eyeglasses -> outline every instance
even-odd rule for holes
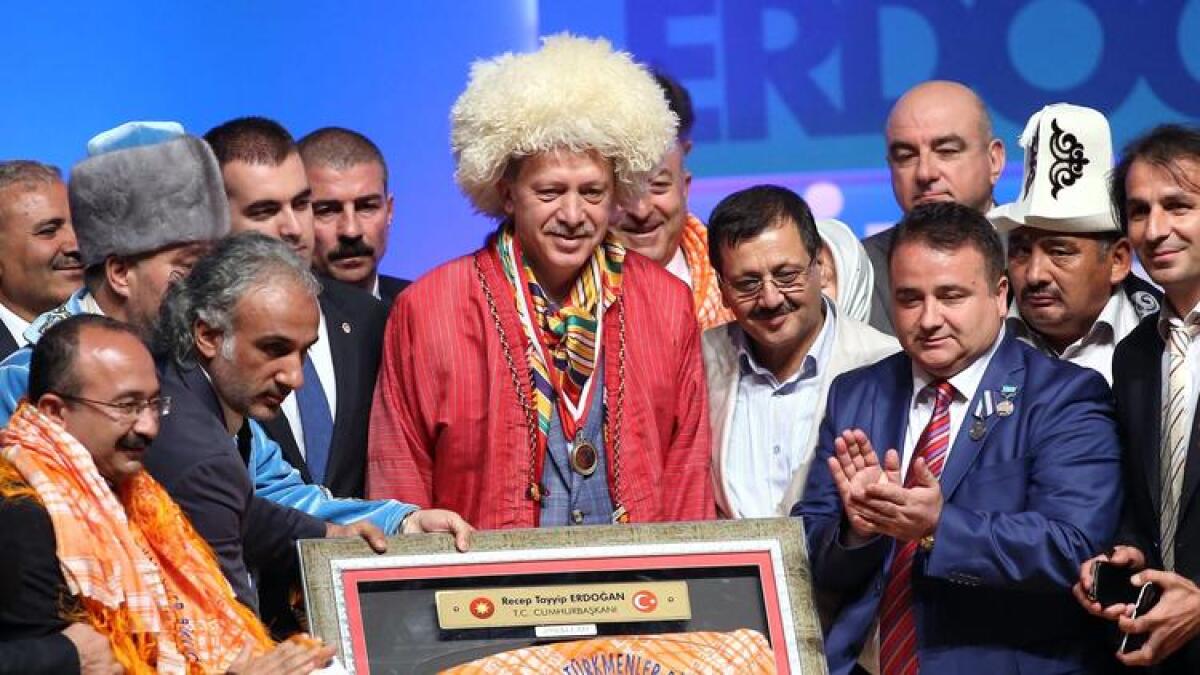
[[[769,282],[782,294],[797,293],[803,291],[807,284],[808,273],[813,269],[813,264],[792,268],[787,268],[776,273],[761,277],[749,275],[733,280],[721,279],[733,292],[738,300],[745,301],[757,298]]]
[[[62,399],[113,411],[123,420],[132,420],[138,418],[147,410],[153,411],[156,417],[164,417],[169,415],[171,408],[171,396],[162,396],[149,399],[136,400],[121,402],[108,402],[53,392]]]

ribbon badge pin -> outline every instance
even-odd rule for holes
[[[1006,417],[1012,414],[1015,408],[1013,400],[1018,392],[1018,388],[1014,385],[1009,384],[1005,384],[1001,389],[1002,400],[996,405],[996,412],[1002,417]]]

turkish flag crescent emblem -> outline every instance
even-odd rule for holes
[[[635,609],[646,614],[653,611],[657,608],[658,601],[654,593],[648,590],[642,590],[634,594],[632,598],[632,603]]]

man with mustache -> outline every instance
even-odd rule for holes
[[[337,127],[325,127],[302,137],[297,144],[312,191],[312,208],[315,236],[314,267],[325,275],[370,292],[390,308],[397,294],[410,283],[406,280],[380,273],[378,267],[386,252],[394,210],[394,197],[388,190],[388,172],[382,152],[370,139],[355,131]]]
[[[607,234],[618,204],[628,205],[676,139],[675,120],[651,74],[605,42],[557,34],[534,53],[509,54],[473,65],[469,84],[452,109],[452,145],[457,162],[456,179],[477,210],[499,221],[483,248],[435,269],[398,296],[389,320],[371,420],[368,494],[454,509],[482,529],[704,519],[713,517],[707,413],[697,325],[689,289],[655,262],[627,250]]]
[[[28,343],[23,334],[35,318],[66,301],[83,284],[83,270],[68,207],[67,189],[57,168],[29,160],[0,161],[0,320],[6,330],[0,330],[0,360]]]
[[[815,591],[838,602],[823,641],[832,675],[866,671],[885,674],[1099,672],[1091,660],[1105,655],[1089,649],[1089,617],[1072,602],[1070,591],[1080,563],[1108,543],[1116,530],[1122,494],[1120,455],[1110,390],[1098,372],[1043,355],[1005,331],[1007,283],[1000,237],[978,209],[952,202],[916,206],[897,225],[890,256],[893,311],[902,353],[837,377],[830,391],[814,460],[803,497],[792,513],[804,518]]]
[[[308,265],[279,241],[258,233],[245,233],[224,238],[187,276],[167,292],[153,343],[160,360],[163,393],[172,397],[173,408],[147,458],[147,466],[180,503],[197,528],[214,549],[240,600],[255,608],[260,571],[273,582],[288,578],[295,565],[296,539],[360,534],[380,553],[387,547],[381,532],[453,531],[460,548],[465,548],[470,527],[458,516],[445,511],[419,511],[407,504],[328,499],[318,511],[321,519],[253,497],[265,494],[252,486],[244,463],[254,455],[248,422],[276,417],[289,393],[303,385],[302,359],[317,338],[319,286]],[[285,500],[301,509],[322,496],[309,494],[301,503]],[[264,597],[264,615],[279,610]],[[264,478],[261,465],[255,472],[256,482]],[[263,510],[280,514],[269,518],[261,517]],[[364,515],[381,524],[376,529]],[[307,492],[320,491],[306,484]]]
[[[671,110],[679,119],[675,143],[651,176],[648,188],[633,204],[623,209],[620,219],[614,224],[613,235],[627,247],[659,263],[691,288],[698,321],[701,331],[730,322],[734,317],[723,301],[716,275],[709,261],[709,237],[707,228],[699,218],[689,212],[687,198],[692,175],[683,164],[692,147],[691,131],[694,123],[694,115],[690,94],[680,83],[664,73],[656,72],[653,76],[665,95]]]
[[[858,321],[839,315],[836,306],[821,294],[819,259],[820,240],[810,208],[800,197],[786,188],[764,185],[737,192],[723,199],[712,212],[709,227],[710,256],[727,306],[731,308],[737,322],[705,331],[702,340],[708,387],[713,446],[713,472],[718,514],[730,518],[785,516],[799,497],[808,471],[829,384],[839,374],[885,357],[898,349],[895,340]]]
[[[305,386],[283,400],[282,414],[262,423],[267,435],[256,438],[256,443],[277,442],[284,458],[310,483],[322,485],[339,497],[361,497],[365,490],[367,428],[388,307],[365,291],[328,277],[320,277],[318,340],[305,358]],[[314,252],[314,226],[312,194],[302,160],[291,134],[275,121],[259,117],[233,119],[209,131],[205,137],[218,160],[230,206],[232,233],[256,231],[284,241],[305,261],[312,264]]]
[[[161,419],[170,412],[170,399],[161,394],[152,357],[131,326],[96,314],[81,314],[55,323],[39,340],[32,356],[29,393],[0,437],[0,537],[5,544],[0,566],[0,672],[33,675],[55,673],[99,674],[162,671],[183,672],[189,663],[205,672],[307,673],[328,659],[333,650],[299,641],[274,650],[261,622],[237,602],[209,549],[163,488],[144,471],[147,449],[158,432]]]
[[[1111,385],[1114,347],[1146,316],[1158,310],[1157,292],[1147,284],[1125,284],[1131,269],[1132,250],[1106,197],[1112,156],[1110,127],[1102,114],[1093,109],[1057,103],[1034,114],[1020,140],[1025,152],[1025,172],[1020,200],[994,208],[987,216],[1001,233],[1008,232],[1008,265],[1015,301],[1010,307],[1007,323],[1013,333],[1045,353],[1099,371]]]
[[[1005,164],[1004,144],[993,135],[991,119],[983,102],[977,94],[963,84],[949,81],[926,81],[908,90],[897,100],[888,117],[885,130],[886,158],[897,205],[905,215],[919,204],[943,201],[955,201],[984,213],[993,206],[993,189]],[[863,240],[874,269],[875,288],[870,320],[872,326],[890,335],[895,333],[891,315],[888,258],[894,227]]]
[[[1115,546],[1080,566],[1076,596],[1087,610],[1116,624],[1120,632],[1144,637],[1142,646],[1116,656],[1127,666],[1155,666],[1146,672],[1167,675],[1200,673],[1200,500],[1196,497],[1200,479],[1200,416],[1195,415],[1200,387],[1200,203],[1200,128],[1165,124],[1137,138],[1126,147],[1111,179],[1112,203],[1148,275],[1166,291],[1162,311],[1144,321],[1116,348],[1113,364],[1113,387],[1124,454],[1126,498]],[[1093,587],[1092,564],[1098,559],[1133,571],[1132,585],[1154,584],[1162,595],[1157,605],[1134,620],[1129,604],[1119,603],[1104,608],[1087,596]]]

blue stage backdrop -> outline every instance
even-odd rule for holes
[[[355,128],[374,138],[387,155],[397,207],[386,271],[412,277],[477,245],[493,225],[473,213],[452,182],[453,163],[448,148],[448,109],[466,82],[470,62],[502,51],[534,49],[538,36],[563,31],[608,38],[640,59],[677,76],[693,93],[699,116],[690,166],[694,174],[692,210],[704,217],[727,192],[762,181],[788,185],[808,197],[819,216],[842,218],[864,233],[889,225],[897,215],[884,165],[882,125],[892,103],[907,87],[931,77],[963,80],[984,95],[1011,161],[997,195],[1002,202],[1016,195],[1021,156],[1015,140],[1029,114],[1047,103],[1063,101],[1094,106],[1109,114],[1118,146],[1156,122],[1200,120],[1200,0],[1109,1],[1043,0],[1005,2],[894,0],[871,2],[852,0],[457,0],[453,2],[354,2],[261,0],[253,3],[30,3],[6,8],[0,32],[10,63],[0,76],[5,104],[0,111],[0,158],[37,158],[70,168],[94,133],[131,119],[175,119],[197,134],[235,115],[258,114],[277,118],[298,136],[330,123]]]

